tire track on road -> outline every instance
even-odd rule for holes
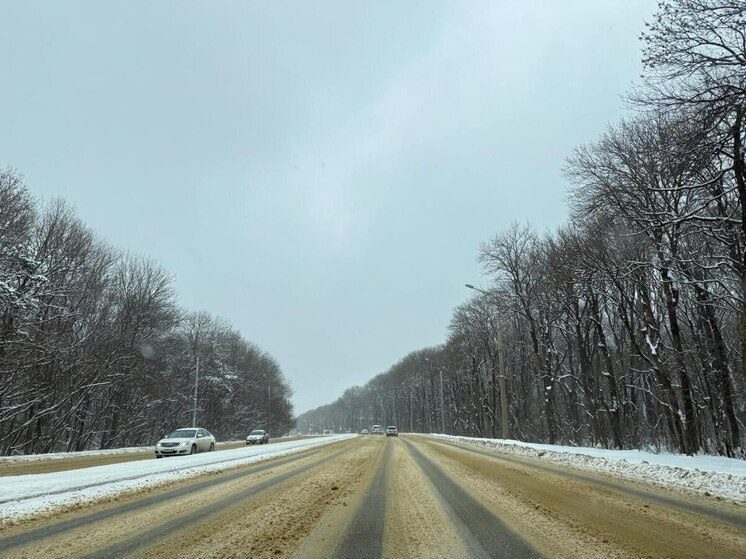
[[[484,556],[501,559],[522,558],[540,558],[540,554],[530,546],[517,534],[455,482],[434,462],[421,453],[412,442],[403,439],[405,446],[438,493],[444,504],[457,518],[479,544]]]
[[[574,556],[597,557],[593,552],[630,557],[690,557],[700,559],[707,557],[741,557],[746,534],[728,524],[717,522],[673,508],[651,503],[586,482],[560,476],[521,464],[514,464],[423,437],[420,445],[428,456],[439,463],[452,478],[461,480],[476,498],[527,539],[534,547],[549,556],[570,557]],[[573,550],[579,543],[583,548]]]
[[[236,471],[194,483],[186,481],[187,485],[175,489],[163,488],[157,490],[164,492],[126,503],[66,520],[58,521],[12,535],[0,537],[0,553],[28,544],[40,542],[93,524],[115,519],[122,516],[135,513],[156,506],[225,484],[310,458],[329,449],[339,442],[327,446],[313,447],[285,457],[271,458],[258,464],[240,468]]]
[[[139,534],[85,555],[83,559],[111,559],[131,555],[155,544],[165,539],[174,537],[176,533],[222,512],[236,505],[242,501],[253,497],[272,487],[287,481],[336,459],[352,450],[351,446],[309,464],[278,475],[227,497],[204,506],[190,513],[182,515]]]
[[[437,438],[427,438],[432,442],[485,456],[496,460],[539,470],[565,478],[591,484],[639,498],[645,499],[689,513],[695,513],[709,517],[715,520],[728,523],[739,529],[746,529],[746,512],[731,511],[691,500],[687,500],[673,496],[663,495],[655,491],[631,485],[634,481],[627,483],[619,482],[596,475],[579,471],[575,471],[552,464],[542,464],[532,460],[509,456],[472,447],[471,445],[442,440]]]
[[[109,479],[96,482],[84,483],[80,485],[70,487],[66,487],[55,490],[47,490],[29,494],[19,497],[6,498],[0,497],[0,505],[10,502],[20,502],[32,500],[41,497],[65,494],[104,486],[126,481],[132,481],[162,474],[168,474],[188,470],[205,466],[214,466],[244,460],[249,457],[260,457],[261,454],[246,456],[240,456],[213,461],[206,463],[186,463],[172,469],[152,472],[147,472],[129,476],[119,477],[114,480]],[[181,457],[174,456],[168,458],[177,459]],[[194,455],[186,455],[182,458],[186,458]]]
[[[392,451],[391,441],[385,440],[382,455],[379,459],[373,480],[368,488],[364,497],[359,504],[347,527],[344,537],[336,547],[332,556],[335,559],[367,559],[381,557],[383,553],[388,473]]]

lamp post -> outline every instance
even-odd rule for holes
[[[496,328],[496,343],[497,347],[499,371],[498,380],[500,395],[501,419],[501,439],[510,439],[510,433],[508,417],[508,401],[507,397],[505,373],[503,344],[502,337],[502,327],[498,316]],[[490,297],[495,297],[493,293],[478,288],[471,284],[464,284],[467,288],[481,293]]]
[[[198,392],[199,370],[199,355],[196,359],[195,378],[195,383],[193,400],[192,421],[192,427],[196,428],[197,405],[198,397]]]
[[[440,375],[440,395],[441,405],[440,409],[441,413],[441,429],[443,434],[445,434],[445,418],[444,399],[443,376],[443,368],[441,367],[439,371]]]

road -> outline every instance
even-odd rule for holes
[[[457,443],[417,436],[358,437],[218,474],[203,475],[183,482],[0,529],[0,557],[181,557],[188,558],[219,557],[372,558],[565,557],[569,558],[694,557],[746,558],[746,513],[743,506],[712,499],[693,497],[556,466],[530,459],[496,454]]]
[[[145,460],[151,460],[155,457],[152,449],[146,451],[121,454],[105,454],[81,456],[72,455],[68,458],[42,459],[30,461],[9,462],[0,462],[0,477],[47,473],[85,468],[117,463]],[[246,446],[244,441],[217,442],[216,451],[229,450]],[[292,436],[274,439],[270,439],[269,444],[297,440],[302,437]]]

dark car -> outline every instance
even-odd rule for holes
[[[269,442],[269,433],[264,430],[254,430],[247,436],[246,443],[247,445],[252,444],[265,444]]]

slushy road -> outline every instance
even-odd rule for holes
[[[746,549],[746,513],[741,505],[686,495],[547,464],[537,460],[493,453],[465,445],[421,436],[384,437],[371,435],[347,439],[219,473],[206,474],[164,486],[5,527],[0,530],[0,557],[175,557],[418,558],[519,557],[618,558],[657,557],[742,558]]]

